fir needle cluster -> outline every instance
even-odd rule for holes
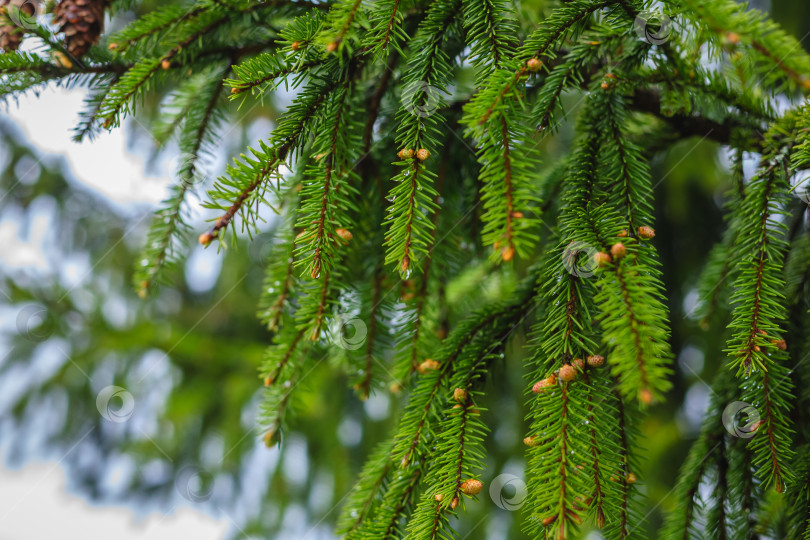
[[[701,276],[699,315],[706,325],[728,321],[727,367],[714,382],[711,411],[719,411],[739,398],[761,414],[748,439],[733,438],[718,414],[709,414],[679,478],[676,503],[660,538],[748,538],[751,530],[777,522],[788,538],[810,538],[810,434],[796,410],[807,405],[810,370],[799,362],[810,344],[807,201],[793,195],[795,178],[807,178],[810,158],[810,58],[796,41],[765,16],[729,0],[669,0],[658,4],[671,32],[659,40],[644,25],[652,3],[640,0],[554,0],[537,16],[504,0],[265,0],[173,0],[145,13],[134,0],[60,0],[27,12],[34,21],[21,27],[10,18],[20,2],[0,1],[0,94],[6,100],[51,84],[89,89],[75,138],[82,140],[137,116],[162,144],[175,139],[182,153],[176,185],[156,213],[133,281],[144,298],[165,281],[193,241],[188,221],[189,198],[204,184],[200,172],[232,118],[234,101],[245,108],[271,100],[281,88],[294,96],[267,136],[244,150],[202,196],[218,216],[197,237],[199,244],[227,246],[262,230],[265,209],[279,213],[258,306],[259,318],[273,335],[262,364],[264,442],[277,445],[323,357],[329,357],[362,400],[377,392],[408,393],[396,430],[369,457],[337,523],[338,533],[350,539],[455,538],[454,520],[471,500],[486,493],[486,385],[516,329],[532,325],[523,392],[527,416],[524,529],[531,538],[569,538],[594,527],[608,539],[644,538],[639,429],[646,408],[665,399],[673,383],[666,291],[655,239],[655,186],[649,158],[686,137],[706,137],[730,148],[735,185],[728,197],[726,231]],[[520,283],[459,319],[448,317],[448,282],[471,280],[482,267],[492,276],[522,275]],[[575,139],[566,157],[543,168],[543,145],[569,117],[562,105],[570,95],[577,96]],[[105,15],[134,14],[123,27],[101,36]],[[743,175],[743,157],[755,155],[759,166],[751,179]],[[775,109],[776,98],[787,98],[792,105]],[[35,46],[18,51],[24,38]]]

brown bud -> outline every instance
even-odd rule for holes
[[[610,88],[610,84],[606,82],[602,82],[600,86],[602,88],[600,89],[606,90]]]
[[[627,230],[626,229],[622,229],[617,235],[617,237],[628,237],[629,234]]]
[[[167,70],[170,69],[171,65],[171,63],[169,59],[163,59],[161,63],[161,67],[163,70]]]
[[[429,371],[433,371],[439,369],[440,365],[436,360],[427,359],[417,366],[417,370],[420,374],[424,374]]]
[[[430,157],[430,153],[427,149],[421,148],[419,149],[418,149],[416,153],[416,157],[421,161],[425,161],[426,160]]]
[[[566,382],[572,382],[576,377],[576,369],[569,364],[564,364],[560,369],[559,375],[562,380]]]
[[[390,385],[389,389],[390,389],[391,393],[395,394],[399,394],[401,392],[402,388],[401,384],[395,382]]]
[[[443,494],[439,493],[436,493],[434,497],[434,500],[437,502],[441,502],[443,499]]]
[[[74,65],[68,56],[60,51],[54,51],[52,54],[52,58],[59,67],[66,69],[71,69]]]
[[[413,149],[405,148],[401,150],[397,153],[398,157],[403,160],[412,159],[414,155],[414,153]]]
[[[739,35],[733,32],[728,32],[725,37],[725,41],[730,45],[735,46],[740,43],[740,39]]]
[[[542,522],[543,525],[546,526],[550,525],[556,521],[557,517],[557,515],[553,515],[543,519]]]
[[[200,245],[207,246],[212,241],[214,236],[209,232],[205,232],[207,233],[203,233],[198,237],[198,241]]]
[[[455,496],[451,502],[451,506],[450,504],[451,509],[455,509],[458,505],[459,503],[459,498]]]
[[[405,255],[402,260],[401,263],[401,268],[402,272],[407,272],[410,265],[410,259],[408,255]]]
[[[335,232],[339,237],[345,241],[349,241],[353,239],[353,234],[348,230],[344,228],[338,228]]]
[[[501,251],[501,256],[503,260],[507,262],[513,259],[515,253],[515,249],[511,246],[512,245],[504,247]]]
[[[459,402],[452,407],[454,409],[459,409],[463,408],[463,407]]]
[[[628,473],[626,477],[626,481],[628,484],[632,484],[636,483],[637,479],[636,475],[634,473],[630,472],[631,473]]]
[[[642,403],[646,405],[652,404],[651,403],[653,399],[652,392],[647,388],[643,388],[640,392],[639,398]]]
[[[326,47],[326,49],[327,53],[333,53],[338,47],[338,43],[337,41],[329,43]]]
[[[532,447],[539,446],[540,442],[537,436],[528,436],[523,439],[523,442],[525,446]]]
[[[605,78],[612,79],[617,79],[617,77],[615,74],[611,73],[607,73],[605,76]]]
[[[610,252],[613,258],[618,260],[625,256],[627,251],[625,246],[621,243],[616,243],[611,247]]]
[[[277,440],[277,433],[276,431],[271,429],[264,436],[264,442],[267,447],[271,447]]]
[[[524,215],[521,211],[514,211],[511,213],[511,217],[517,219],[521,219],[525,216]]]
[[[296,41],[291,44],[291,49],[294,51],[298,51],[301,47],[301,43],[298,41]]]
[[[471,496],[477,495],[482,491],[483,485],[481,481],[476,479],[470,479],[461,483],[460,490],[465,494]]]
[[[468,397],[468,395],[467,391],[461,388],[456,388],[453,393],[453,398],[458,402],[462,403],[466,401]]]
[[[611,263],[611,257],[608,253],[602,252],[596,252],[593,257],[596,264],[598,268],[603,268],[607,266]]]
[[[770,341],[779,349],[783,351],[787,349],[786,341],[783,339],[776,340],[774,339]]]
[[[237,94],[241,92],[240,88],[235,87],[231,88],[231,94]]]
[[[115,50],[118,48],[118,44],[114,42],[110,43],[109,42],[108,49],[111,50]]]
[[[533,385],[532,390],[534,393],[538,393],[542,392],[544,388],[552,387],[557,384],[556,375],[552,375],[540,381],[539,381]]]
[[[267,387],[271,386],[272,385],[274,381],[271,375],[268,375],[264,380],[264,386]]]
[[[638,234],[641,239],[651,239],[655,237],[655,230],[648,226],[640,226],[638,229]]]
[[[589,366],[595,368],[600,367],[604,364],[605,358],[600,355],[589,355],[586,360]]]
[[[401,467],[404,468],[408,466],[410,462],[409,457],[410,456],[406,456],[402,458],[401,463]]]
[[[761,348],[760,346],[755,344],[753,347],[753,350],[756,352],[761,352]]]
[[[540,70],[544,63],[537,58],[532,58],[528,60],[526,65],[528,70],[532,72],[536,72]]]
[[[576,369],[580,371],[584,370],[585,365],[584,361],[580,358],[574,358],[571,363]]]

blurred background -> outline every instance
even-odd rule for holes
[[[168,193],[178,157],[176,147],[159,148],[136,120],[82,145],[70,140],[84,94],[82,89],[49,88],[6,104],[0,112],[0,501],[0,540],[81,535],[83,539],[266,538],[329,539],[341,504],[369,450],[388,435],[404,398],[382,390],[361,403],[341,377],[326,370],[318,373],[282,447],[265,448],[255,422],[260,395],[257,367],[270,335],[255,318],[256,302],[273,233],[274,219],[268,214],[266,232],[220,253],[191,244],[172,283],[147,300],[138,299],[130,283],[154,206]],[[641,428],[648,441],[643,470],[638,475],[647,494],[649,538],[670,506],[678,469],[705,413],[711,379],[723,360],[722,332],[701,327],[689,314],[696,304],[695,280],[714,238],[705,230],[720,230],[722,195],[728,183],[725,152],[714,143],[689,140],[652,159],[659,206],[656,228],[668,290],[677,364],[675,387],[666,402],[655,407]],[[522,399],[510,390],[521,385],[524,336],[518,336],[490,385],[493,433],[484,480],[503,474],[521,475]],[[198,204],[229,157],[267,134],[290,98],[282,93],[271,103],[232,112],[231,122],[221,132],[221,152],[206,163],[208,181],[197,186],[198,202],[191,207],[193,231],[202,231],[211,215]],[[470,538],[520,538],[518,517],[484,493],[458,526]],[[752,1],[810,48],[810,13],[804,0]],[[570,125],[543,147],[546,164],[565,153],[573,136]],[[457,296],[492,296],[511,284],[492,283],[483,269],[472,290],[456,291]],[[465,304],[459,300],[454,317],[464,316]]]

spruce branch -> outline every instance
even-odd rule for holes
[[[223,210],[224,214],[217,219],[211,229],[200,237],[200,243],[207,244],[220,235],[240,212],[243,214],[243,227],[249,229],[256,216],[260,205],[266,201],[265,194],[272,179],[277,181],[276,192],[280,189],[281,178],[279,169],[299,152],[308,135],[318,126],[320,108],[339,84],[337,80],[326,83],[319,81],[313,81],[309,83],[282,118],[271,139],[269,145],[260,140],[259,149],[251,149],[253,158],[242,155],[240,160],[227,168],[226,176],[220,177],[209,194],[209,202],[205,207]]]
[[[446,400],[448,376],[452,374],[455,360],[462,354],[480,354],[492,348],[493,344],[498,344],[508,336],[514,325],[527,310],[526,300],[531,292],[534,279],[528,278],[510,301],[500,306],[491,306],[462,322],[445,341],[439,355],[439,360],[427,360],[433,364],[427,365],[415,387],[402,417],[392,457],[401,463],[402,467],[407,467],[424,453],[424,447],[432,429],[431,420],[436,416]]]
[[[150,12],[134,21],[124,29],[110,38],[111,47],[117,52],[122,53],[139,42],[147,39],[184,21],[195,18],[206,9],[202,4],[191,8],[185,5],[168,4]]]
[[[142,265],[133,277],[140,296],[145,297],[156,284],[164,279],[165,270],[176,265],[179,260],[178,247],[185,242],[184,237],[188,230],[183,213],[183,206],[190,191],[198,181],[198,162],[204,154],[210,152],[214,143],[213,134],[221,119],[216,109],[222,95],[222,79],[232,68],[228,63],[225,68],[211,69],[190,80],[181,93],[175,105],[181,111],[183,118],[178,140],[182,158],[178,172],[178,184],[157,214],[148,233],[146,246],[141,257],[147,263]],[[189,105],[183,104],[184,99]]]
[[[396,115],[399,125],[397,133],[398,161],[393,164],[401,169],[393,179],[395,183],[389,194],[390,205],[388,209],[389,217],[386,238],[386,264],[394,264],[403,276],[421,267],[421,261],[426,254],[433,224],[429,215],[436,211],[435,200],[437,194],[433,185],[436,176],[428,167],[431,154],[439,151],[439,127],[444,121],[441,111],[449,79],[450,61],[442,46],[445,34],[455,21],[461,0],[439,0],[432,5],[420,26],[414,39],[413,49],[421,52],[410,59],[402,84],[409,94],[403,95],[403,104]]]
[[[401,525],[403,518],[412,512],[420,482],[423,478],[424,472],[423,467],[418,464],[408,470],[400,470],[395,468],[391,473],[392,477],[386,487],[386,491],[380,504],[375,510],[372,518],[365,521],[356,536],[358,540],[393,540],[405,537],[405,530]]]
[[[349,538],[358,538],[364,522],[380,503],[380,493],[385,486],[393,465],[390,458],[393,441],[389,439],[379,444],[367,460],[358,480],[349,496],[337,521],[336,533]]]
[[[283,225],[284,232],[280,234],[268,256],[268,266],[265,276],[258,312],[259,319],[271,330],[278,329],[284,314],[294,300],[298,285],[298,277],[295,272],[294,235],[295,229],[293,225],[295,214],[291,213],[288,217],[289,223]]]
[[[713,411],[704,419],[698,439],[692,444],[686,460],[683,465],[676,488],[676,509],[668,515],[664,530],[664,538],[673,540],[694,538],[700,535],[695,513],[704,505],[699,488],[712,464],[717,458],[725,444],[726,428],[723,424],[723,416],[716,411],[723,411],[733,401],[736,388],[733,377],[727,372],[719,372],[712,386],[712,393],[709,411]],[[713,504],[721,506],[726,504],[725,496]]]
[[[745,47],[748,53],[754,56],[755,60],[746,64],[747,78],[760,77],[767,85],[779,88],[785,83],[790,90],[798,89],[806,93],[810,90],[810,80],[807,75],[810,71],[810,55],[804,52],[799,42],[757,10],[747,10],[734,2],[727,0],[712,0],[704,2],[693,0],[679,0],[677,5],[682,6],[684,14],[695,24],[709,33],[717,49],[722,52],[724,48],[721,42],[724,38],[729,39],[729,45],[733,49]],[[787,80],[779,80],[784,76]]]
[[[403,55],[401,43],[408,39],[407,31],[403,27],[404,16],[402,10],[401,0],[379,0],[373,5],[368,14],[370,29],[363,42],[372,54],[384,57],[390,54],[390,48],[393,47],[398,54]]]

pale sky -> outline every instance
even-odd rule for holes
[[[67,493],[65,473],[58,464],[51,462],[31,462],[18,471],[0,469],[0,540],[36,540],[50,538],[81,538],[85,540],[140,540],[144,539],[157,540],[172,539],[217,540],[223,537],[230,526],[225,518],[217,520],[212,517],[189,508],[178,509],[165,516],[155,512],[139,520],[131,510],[125,507],[105,506],[94,506],[81,498]]]

